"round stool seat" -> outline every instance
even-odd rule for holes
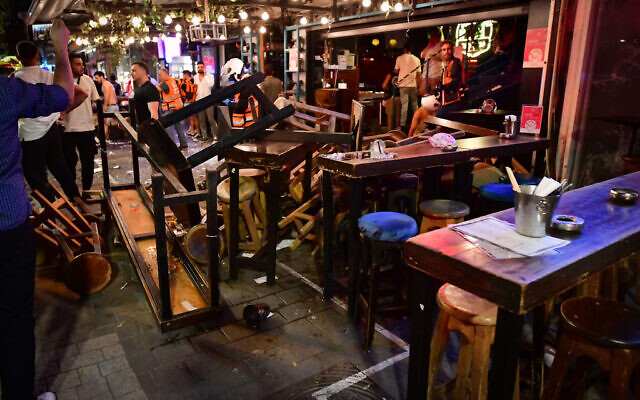
[[[605,299],[586,297],[579,297],[567,300],[561,306],[561,313],[568,326],[579,334],[595,342],[612,347],[618,347],[640,349],[640,310],[631,307],[623,303]]]
[[[506,203],[513,203],[514,199],[513,190],[511,184],[496,183],[484,185],[480,189],[480,193],[481,197],[491,200]]]
[[[416,235],[418,231],[417,225],[414,219],[407,215],[394,212],[376,212],[362,216],[358,221],[360,232],[366,237],[373,240],[389,242],[403,242]]]
[[[403,173],[398,176],[394,178],[388,178],[384,176],[381,181],[381,184],[386,187],[388,191],[410,188],[414,188],[418,186],[419,180],[418,176],[414,174],[408,173]]]
[[[266,174],[265,170],[254,168],[240,168],[239,171],[239,176],[249,177],[254,178],[260,178]]]
[[[446,312],[459,320],[476,325],[489,326],[495,326],[498,307],[494,304],[473,294],[447,283],[442,286],[438,291],[437,300],[439,307]]]
[[[452,200],[438,199],[436,200],[427,200],[420,203],[419,208],[422,214],[426,217],[438,219],[452,219],[463,218],[470,213],[470,209],[465,203]]]
[[[256,194],[258,188],[256,182],[251,177],[239,176],[239,203],[250,199]],[[230,203],[230,179],[226,179],[217,186],[217,193],[218,197],[222,202],[226,203]]]

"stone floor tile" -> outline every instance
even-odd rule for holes
[[[147,400],[148,398],[143,390],[137,390],[135,391],[118,398],[117,400]]]
[[[73,371],[64,372],[54,376],[47,378],[47,385],[50,391],[56,391],[76,387],[80,385],[80,380],[78,374],[76,370],[71,370]]]
[[[77,370],[81,383],[84,384],[101,379],[100,371],[97,364],[92,365],[80,368]]]
[[[110,394],[110,390],[106,380],[102,377],[97,377],[97,379],[92,380],[77,387],[78,397],[81,399],[92,399],[96,396],[106,393]]]
[[[220,328],[222,332],[229,341],[233,341],[255,334],[253,330],[247,328],[238,323],[233,323],[224,326]]]
[[[78,393],[77,388],[73,387],[75,388],[70,388],[61,390],[56,392],[56,394],[57,400],[83,400],[83,398],[79,397]],[[37,391],[36,391],[36,393],[41,393]]]
[[[190,337],[189,340],[196,351],[200,351],[202,349],[212,349],[219,346],[224,344],[229,343],[229,338],[223,334],[220,329],[216,329],[210,331],[204,332],[200,334]]]
[[[150,352],[143,352],[135,354],[127,354],[126,356],[130,366],[137,373],[141,373],[149,371],[159,366],[160,365],[158,361],[154,355]]]
[[[123,355],[115,358],[104,361],[98,364],[99,369],[102,376],[107,376],[114,373],[114,372],[129,368],[130,368],[129,364],[125,356]]]
[[[141,389],[140,384],[132,369],[125,369],[108,375],[106,378],[112,394],[116,397],[122,396],[124,395]]]
[[[58,361],[53,360],[45,364],[40,364],[36,365],[35,370],[35,375],[36,379],[48,378],[48,377],[56,375],[60,372]]]
[[[82,352],[75,356],[71,357],[64,358],[60,360],[60,371],[66,371],[83,367],[98,363],[104,360],[101,349],[91,350],[93,351]]]
[[[184,358],[189,355],[194,353],[195,350],[187,339],[182,339],[156,347],[151,352],[156,358],[160,364],[164,364],[177,361]]]
[[[288,305],[295,303],[308,298],[309,296],[307,292],[301,287],[296,287],[278,292],[276,295],[283,301]]]
[[[119,339],[116,333],[108,334],[90,339],[78,344],[79,351],[82,353],[94,350],[99,349],[118,343]]]
[[[106,360],[117,357],[123,355],[124,355],[124,349],[120,343],[112,345],[103,348],[102,350],[105,361]]]

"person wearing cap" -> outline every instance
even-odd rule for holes
[[[422,98],[421,101],[421,106],[414,114],[408,136],[410,137],[420,133],[424,132],[426,125],[425,121],[428,116],[434,116],[442,106],[438,98],[434,95],[430,95]]]
[[[15,56],[7,56],[0,59],[0,76],[9,76],[17,70],[23,67],[21,63]]]
[[[58,19],[53,21],[51,33],[56,62],[53,84],[30,84],[19,78],[0,76],[0,173],[0,367],[1,395],[3,400],[34,400],[35,358],[35,348],[33,304],[35,281],[35,261],[36,249],[33,227],[29,219],[32,208],[26,193],[20,159],[22,154],[18,133],[18,119],[23,118],[36,118],[65,110],[74,101],[74,84],[67,52],[70,33],[62,21]],[[55,400],[56,396],[50,391],[37,397],[42,400]]]
[[[47,177],[47,167],[59,183],[68,199],[78,202],[80,201],[80,194],[77,186],[62,157],[61,132],[57,122],[61,114],[56,112],[49,115],[36,118],[22,118],[18,121],[19,133],[23,155],[22,160],[22,166],[25,179],[33,191],[37,190],[51,202],[55,201],[55,196]],[[38,49],[34,42],[22,41],[17,44],[16,51],[21,62],[24,67],[16,71],[13,76],[31,84],[53,84],[55,74],[38,67],[39,60]],[[78,86],[74,85],[75,106],[87,98],[87,93]]]

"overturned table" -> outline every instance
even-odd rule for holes
[[[431,329],[437,308],[436,293],[441,282],[448,282],[497,304],[499,308],[489,378],[488,399],[511,399],[513,395],[524,314],[530,310],[538,309],[548,300],[575,286],[640,248],[640,204],[618,204],[609,199],[609,190],[615,186],[640,190],[640,173],[634,173],[569,192],[562,196],[555,214],[573,214],[585,219],[584,229],[578,234],[553,234],[571,242],[552,253],[536,257],[501,260],[494,260],[448,227],[416,236],[405,243],[405,262],[411,269],[411,341],[407,398],[413,399],[426,398],[427,372],[430,354]],[[514,223],[514,213],[511,209],[491,215],[496,218]],[[534,352],[539,353],[543,343],[534,333]],[[542,328],[534,321],[534,331]]]

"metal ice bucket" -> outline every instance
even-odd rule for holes
[[[533,237],[545,237],[547,228],[550,226],[554,211],[560,198],[560,195],[551,195],[544,197],[531,195],[537,186],[533,185],[520,185],[521,193],[515,192],[514,193],[516,232],[522,235]]]

